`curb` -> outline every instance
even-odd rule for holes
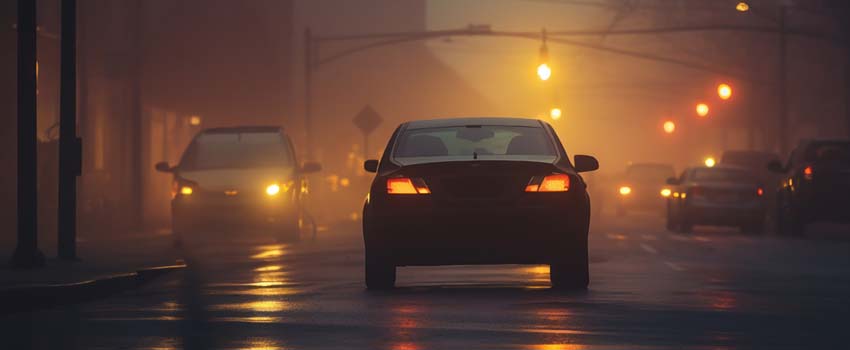
[[[141,269],[131,273],[121,274],[69,284],[39,285],[33,285],[0,289],[0,314],[7,314],[88,301],[101,298],[127,290],[137,288],[166,273],[184,269],[187,265],[181,264]]]

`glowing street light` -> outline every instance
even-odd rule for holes
[[[676,128],[676,124],[672,121],[668,121],[670,120],[663,122],[663,131],[668,134],[670,134],[674,133]]]
[[[549,114],[551,119],[556,120],[560,119],[562,115],[562,113],[561,109],[556,107],[551,109]]]
[[[550,78],[552,73],[550,68],[547,63],[542,63],[538,66],[537,70],[537,74],[541,81],[546,81]]]
[[[739,12],[745,12],[749,11],[750,7],[748,3],[741,1],[736,6],[736,10]]]
[[[552,71],[549,65],[549,61],[548,48],[546,42],[547,35],[544,28],[541,35],[542,37],[542,44],[540,48],[539,55],[539,61],[540,63],[537,68],[537,74],[541,81],[547,81],[551,77]]]
[[[717,92],[719,97],[724,100],[728,100],[732,95],[732,89],[730,85],[723,83],[719,84],[717,88]]]
[[[697,115],[701,117],[705,117],[708,115],[709,111],[709,107],[707,104],[703,103],[699,103],[696,107],[696,111]]]
[[[716,165],[716,161],[714,157],[709,156],[704,159],[704,162],[705,166],[710,168],[715,166]]]

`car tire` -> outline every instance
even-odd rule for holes
[[[795,237],[801,237],[805,235],[806,227],[806,223],[801,216],[798,210],[795,209],[793,203],[787,198],[783,197],[778,200],[777,217],[776,216],[777,233],[782,236]]]
[[[396,278],[396,267],[391,263],[372,252],[367,248],[365,256],[365,281],[367,289],[374,290],[381,290],[392,289],[394,286]]]
[[[590,279],[589,278],[588,248],[586,238],[583,243],[576,244],[572,250],[564,260],[550,264],[550,282],[553,288],[561,290],[584,290],[588,288]]]

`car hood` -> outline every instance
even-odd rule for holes
[[[294,167],[271,167],[269,168],[227,169],[209,169],[203,170],[181,171],[178,173],[178,177],[196,183],[200,189],[215,191],[225,191],[230,190],[249,191],[257,189],[263,189],[267,186],[274,183],[282,184],[286,184],[292,181],[294,176]]]

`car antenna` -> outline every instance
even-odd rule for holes
[[[473,155],[473,159],[476,160],[478,159],[477,151],[476,153],[474,150]]]

